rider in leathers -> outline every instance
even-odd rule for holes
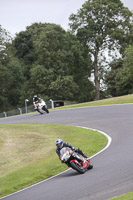
[[[83,153],[81,149],[77,148],[76,148],[68,143],[67,142],[63,142],[63,140],[59,139],[57,139],[56,142],[56,147],[57,145],[56,152],[58,155],[60,160],[60,150],[64,147],[68,147],[72,149],[73,150],[74,150],[80,154],[88,160],[89,160],[88,156]]]
[[[40,103],[44,100],[42,99],[36,95],[34,95],[33,99],[33,103],[36,111],[37,110],[40,114],[42,114],[39,110],[36,105],[36,103]]]

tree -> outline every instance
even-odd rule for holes
[[[108,90],[107,90],[109,94],[113,95],[111,96],[116,96],[125,95],[133,93],[133,46],[128,46],[130,47],[126,48],[124,55],[125,55],[124,59],[120,59],[111,63],[110,68],[111,66],[111,70],[107,72],[106,76],[105,77],[105,81],[107,85]]]
[[[123,70],[125,75],[124,76],[125,81],[127,84],[128,86],[129,84],[128,91],[129,93],[133,93],[133,45],[129,45],[129,46],[127,49],[126,47],[124,61],[123,66]]]
[[[88,0],[83,4],[81,9],[76,14],[72,14],[69,19],[71,20],[70,27],[72,33],[77,35],[77,38],[84,44],[88,46],[88,51],[91,56],[92,60],[92,65],[94,76],[96,94],[95,98],[97,101],[100,97],[100,82],[101,76],[104,70],[104,65],[102,64],[106,61],[105,52],[108,50],[109,53],[116,48],[121,54],[131,39],[131,35],[132,27],[131,19],[132,13],[127,9],[129,8],[124,7],[120,0],[111,0],[113,1],[107,0]]]
[[[32,99],[33,94],[39,94],[45,98],[61,99],[66,100],[72,100],[83,101],[91,99],[90,95],[86,94],[86,90],[93,90],[93,84],[88,80],[88,76],[90,73],[90,68],[89,64],[90,62],[90,58],[87,52],[82,44],[78,41],[76,37],[67,32],[59,26],[55,24],[51,24],[47,23],[44,24],[40,23],[36,23],[26,28],[26,32],[20,32],[15,39],[13,43],[15,47],[16,51],[16,55],[20,60],[23,66],[23,70],[26,78],[26,81],[23,88],[23,97],[28,95],[28,99]]]
[[[11,41],[11,38],[10,33],[3,28],[2,27],[0,24],[0,52],[4,47],[4,43],[7,42]]]
[[[105,80],[104,81],[107,86],[107,91],[108,95],[110,95],[114,97],[118,96],[123,95],[123,92],[121,82],[120,82],[122,74],[122,70],[121,70],[123,66],[123,59],[117,59],[119,60],[115,60],[111,63],[110,64],[110,70],[106,72],[105,76]]]
[[[4,111],[6,111],[17,107],[19,103],[19,99],[21,94],[21,88],[23,84],[24,80],[23,73],[21,69],[21,66],[17,58],[15,58],[11,51],[10,47],[8,47],[12,45],[11,44],[7,44],[8,46],[5,50],[5,56],[2,63],[0,65],[0,69],[1,73],[0,74],[0,78],[1,82],[0,87],[1,94],[0,95],[0,109]]]
[[[23,74],[21,68],[21,66],[17,58],[15,58],[14,54],[14,50],[11,41],[11,37],[9,33],[4,29],[0,26],[0,78],[1,82],[0,87],[0,110],[2,111],[6,111],[15,107],[18,105],[21,92],[21,87],[23,83]]]

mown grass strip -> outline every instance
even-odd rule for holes
[[[77,127],[61,125],[56,125],[33,123],[25,123],[21,124],[0,124],[0,186],[0,197],[7,195],[30,185],[52,176],[68,168],[66,165],[61,163],[58,158],[55,151],[56,147],[55,145],[55,141],[57,138],[61,138],[66,141],[75,146],[81,148],[84,152],[90,156],[94,154],[100,150],[105,146],[107,142],[107,138],[99,132],[88,129],[85,129]]]
[[[111,200],[133,200],[133,192],[129,193],[113,198],[109,199]]]
[[[133,94],[129,94],[131,95],[127,95],[118,97],[114,97],[100,100],[96,101],[82,103],[70,105],[68,106],[64,106],[56,108],[54,109],[58,109],[71,108],[81,107],[90,106],[94,106],[107,105],[118,104],[122,104],[133,103]]]

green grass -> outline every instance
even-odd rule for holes
[[[55,152],[55,139],[60,138],[82,149],[89,156],[93,155],[104,147],[107,141],[107,139],[100,132],[69,126],[44,124],[27,123],[23,124],[0,124],[0,197],[4,196],[40,181],[67,169],[66,165],[61,164]],[[72,104],[74,105],[60,107],[55,109],[73,108],[75,107],[92,106],[105,105],[118,104],[133,103],[133,94],[129,95],[102,100],[98,101],[88,102],[80,104]],[[119,197],[113,198],[119,200],[133,200],[133,193],[129,193]]]
[[[84,152],[90,156],[94,154],[103,148],[106,144],[107,140],[105,136],[98,132],[87,129],[80,128],[71,126],[57,125],[44,124],[34,123],[27,123],[23,124],[0,124],[0,197],[11,193],[30,185],[52,176],[67,169],[66,165],[61,163],[56,154],[55,149],[56,149],[55,142],[56,138],[61,138],[66,141],[75,146],[81,148]]]
[[[118,197],[113,198],[110,200],[133,200],[133,192],[129,193],[122,195]]]
[[[133,94],[129,94],[131,95],[127,95],[118,97],[114,97],[106,99],[96,101],[88,102],[77,104],[70,105],[68,106],[64,106],[56,108],[54,109],[58,109],[71,108],[81,107],[88,106],[96,106],[105,105],[120,104],[133,103]]]

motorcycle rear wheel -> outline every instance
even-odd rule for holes
[[[81,167],[77,164],[75,162],[71,162],[71,167],[77,171],[81,174],[84,174],[85,172],[85,171],[82,167],[81,169],[82,165]]]

